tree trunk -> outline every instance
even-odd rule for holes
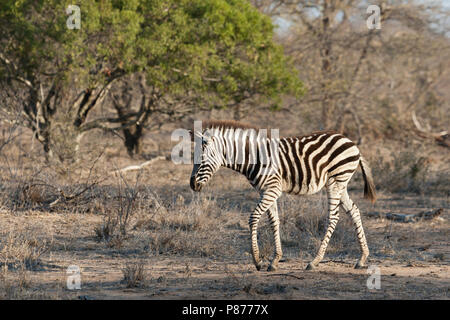
[[[134,124],[130,125],[126,116],[126,112],[129,108],[131,99],[127,102],[126,107],[119,105],[114,99],[114,105],[118,114],[119,118],[123,127],[122,130],[125,139],[124,143],[127,150],[128,155],[132,157],[137,154],[141,154],[141,140],[143,136],[143,130],[146,123],[151,112],[151,107],[153,103],[153,100],[149,100],[148,105],[145,105],[145,96],[143,96],[140,112],[136,121]]]
[[[123,129],[124,137],[125,137],[125,141],[124,143],[126,147],[128,155],[132,157],[137,154],[140,154],[141,150],[141,141],[143,130],[142,132],[142,127],[136,128],[138,126],[133,126],[134,128],[129,129],[127,128]]]
[[[322,76],[322,88],[324,96],[322,100],[322,123],[323,129],[330,129],[330,119],[332,115],[334,110],[332,100],[329,96],[328,91],[329,93],[329,83],[331,67],[331,63],[330,59],[331,55],[331,41],[329,37],[329,23],[330,25],[329,9],[327,1],[325,1],[322,22],[322,32],[321,39],[322,44],[320,53],[322,58],[322,64],[321,68]]]

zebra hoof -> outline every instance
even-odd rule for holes
[[[358,261],[355,265],[354,268],[355,269],[366,269],[367,267],[366,265]]]
[[[259,271],[260,271],[262,267],[262,263],[259,263],[255,264],[255,266],[258,272]]]
[[[311,263],[307,263],[309,264],[307,265],[306,270],[312,270],[316,269],[317,266]]]

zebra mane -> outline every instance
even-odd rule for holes
[[[258,127],[245,123],[237,121],[231,120],[206,120],[202,122],[203,129],[213,129],[217,128],[222,129],[255,129],[255,130],[259,129]]]
[[[206,120],[202,122],[202,129],[205,130],[210,129],[214,130],[216,129],[220,131],[224,131],[228,129],[235,132],[240,129],[244,131],[249,130],[254,130],[258,132],[263,129],[267,131],[266,132],[267,138],[271,138],[272,135],[271,128],[263,128],[256,126],[251,125],[243,122],[232,120]]]
[[[233,130],[239,129],[246,130],[250,129],[259,130],[263,128],[251,125],[250,124],[234,120],[202,120],[202,130],[211,129],[217,129],[221,130],[230,129],[235,129]],[[320,131],[315,131],[311,133],[299,136],[286,136],[282,138],[296,138],[301,139],[305,137],[315,136],[324,134],[328,133],[329,134],[341,134],[335,130],[318,130]],[[266,128],[267,132],[267,137],[270,138],[271,136],[271,128]]]

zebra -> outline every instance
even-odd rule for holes
[[[194,164],[190,179],[190,188],[198,193],[220,167],[228,167],[245,175],[251,184],[260,194],[260,200],[249,219],[249,225],[251,236],[251,253],[255,267],[258,271],[262,268],[257,239],[257,228],[261,215],[267,212],[273,236],[274,245],[274,255],[268,267],[268,271],[277,270],[282,254],[280,238],[277,200],[283,193],[306,195],[317,193],[325,186],[328,199],[328,226],[316,256],[307,266],[307,270],[315,269],[322,260],[339,218],[339,205],[350,215],[355,227],[362,254],[354,268],[364,268],[369,252],[359,210],[349,196],[347,190],[347,184],[359,165],[361,168],[364,181],[364,197],[374,203],[376,199],[375,188],[370,168],[366,160],[362,157],[358,148],[350,139],[335,131],[319,131],[304,136],[280,138],[256,134],[257,128],[235,121],[205,121],[201,130],[190,131],[192,141],[202,142],[198,160]],[[262,166],[264,152],[278,156],[269,157],[269,163]],[[278,146],[278,152],[270,151],[269,145],[274,144]],[[268,171],[268,166],[274,170]],[[196,148],[201,143],[196,143]],[[277,161],[278,165],[272,165]],[[240,161],[235,161],[240,157]]]

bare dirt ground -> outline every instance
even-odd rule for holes
[[[283,196],[279,202],[284,259],[276,272],[256,271],[251,261],[247,220],[259,197],[242,177],[223,168],[215,177],[209,186],[202,194],[194,194],[189,188],[188,182],[191,166],[174,164],[163,159],[142,172],[137,184],[137,172],[126,173],[129,184],[139,190],[139,195],[131,205],[132,214],[127,222],[127,233],[121,236],[116,230],[110,237],[104,233],[108,220],[124,206],[117,199],[117,177],[97,186],[90,196],[72,206],[49,208],[38,203],[43,199],[36,199],[37,204],[21,209],[12,209],[5,204],[0,211],[0,240],[2,244],[0,278],[0,297],[10,299],[448,299],[450,286],[449,211],[448,196],[381,193],[374,206],[362,199],[362,180],[355,178],[349,193],[363,213],[363,221],[371,254],[368,263],[381,269],[381,289],[367,289],[368,270],[354,270],[353,266],[360,254],[350,219],[343,213],[324,260],[316,270],[305,271],[306,264],[313,258],[323,235],[326,212],[324,193],[306,197]],[[444,207],[444,213],[435,219],[410,223],[393,222],[384,218],[367,217],[368,212],[393,213],[414,213]],[[267,264],[273,249],[267,220],[260,221],[260,247]],[[71,264],[80,267],[81,290],[67,290],[67,269]],[[127,268],[141,269],[141,275],[135,285],[125,278]],[[45,198],[44,191],[39,197]]]

